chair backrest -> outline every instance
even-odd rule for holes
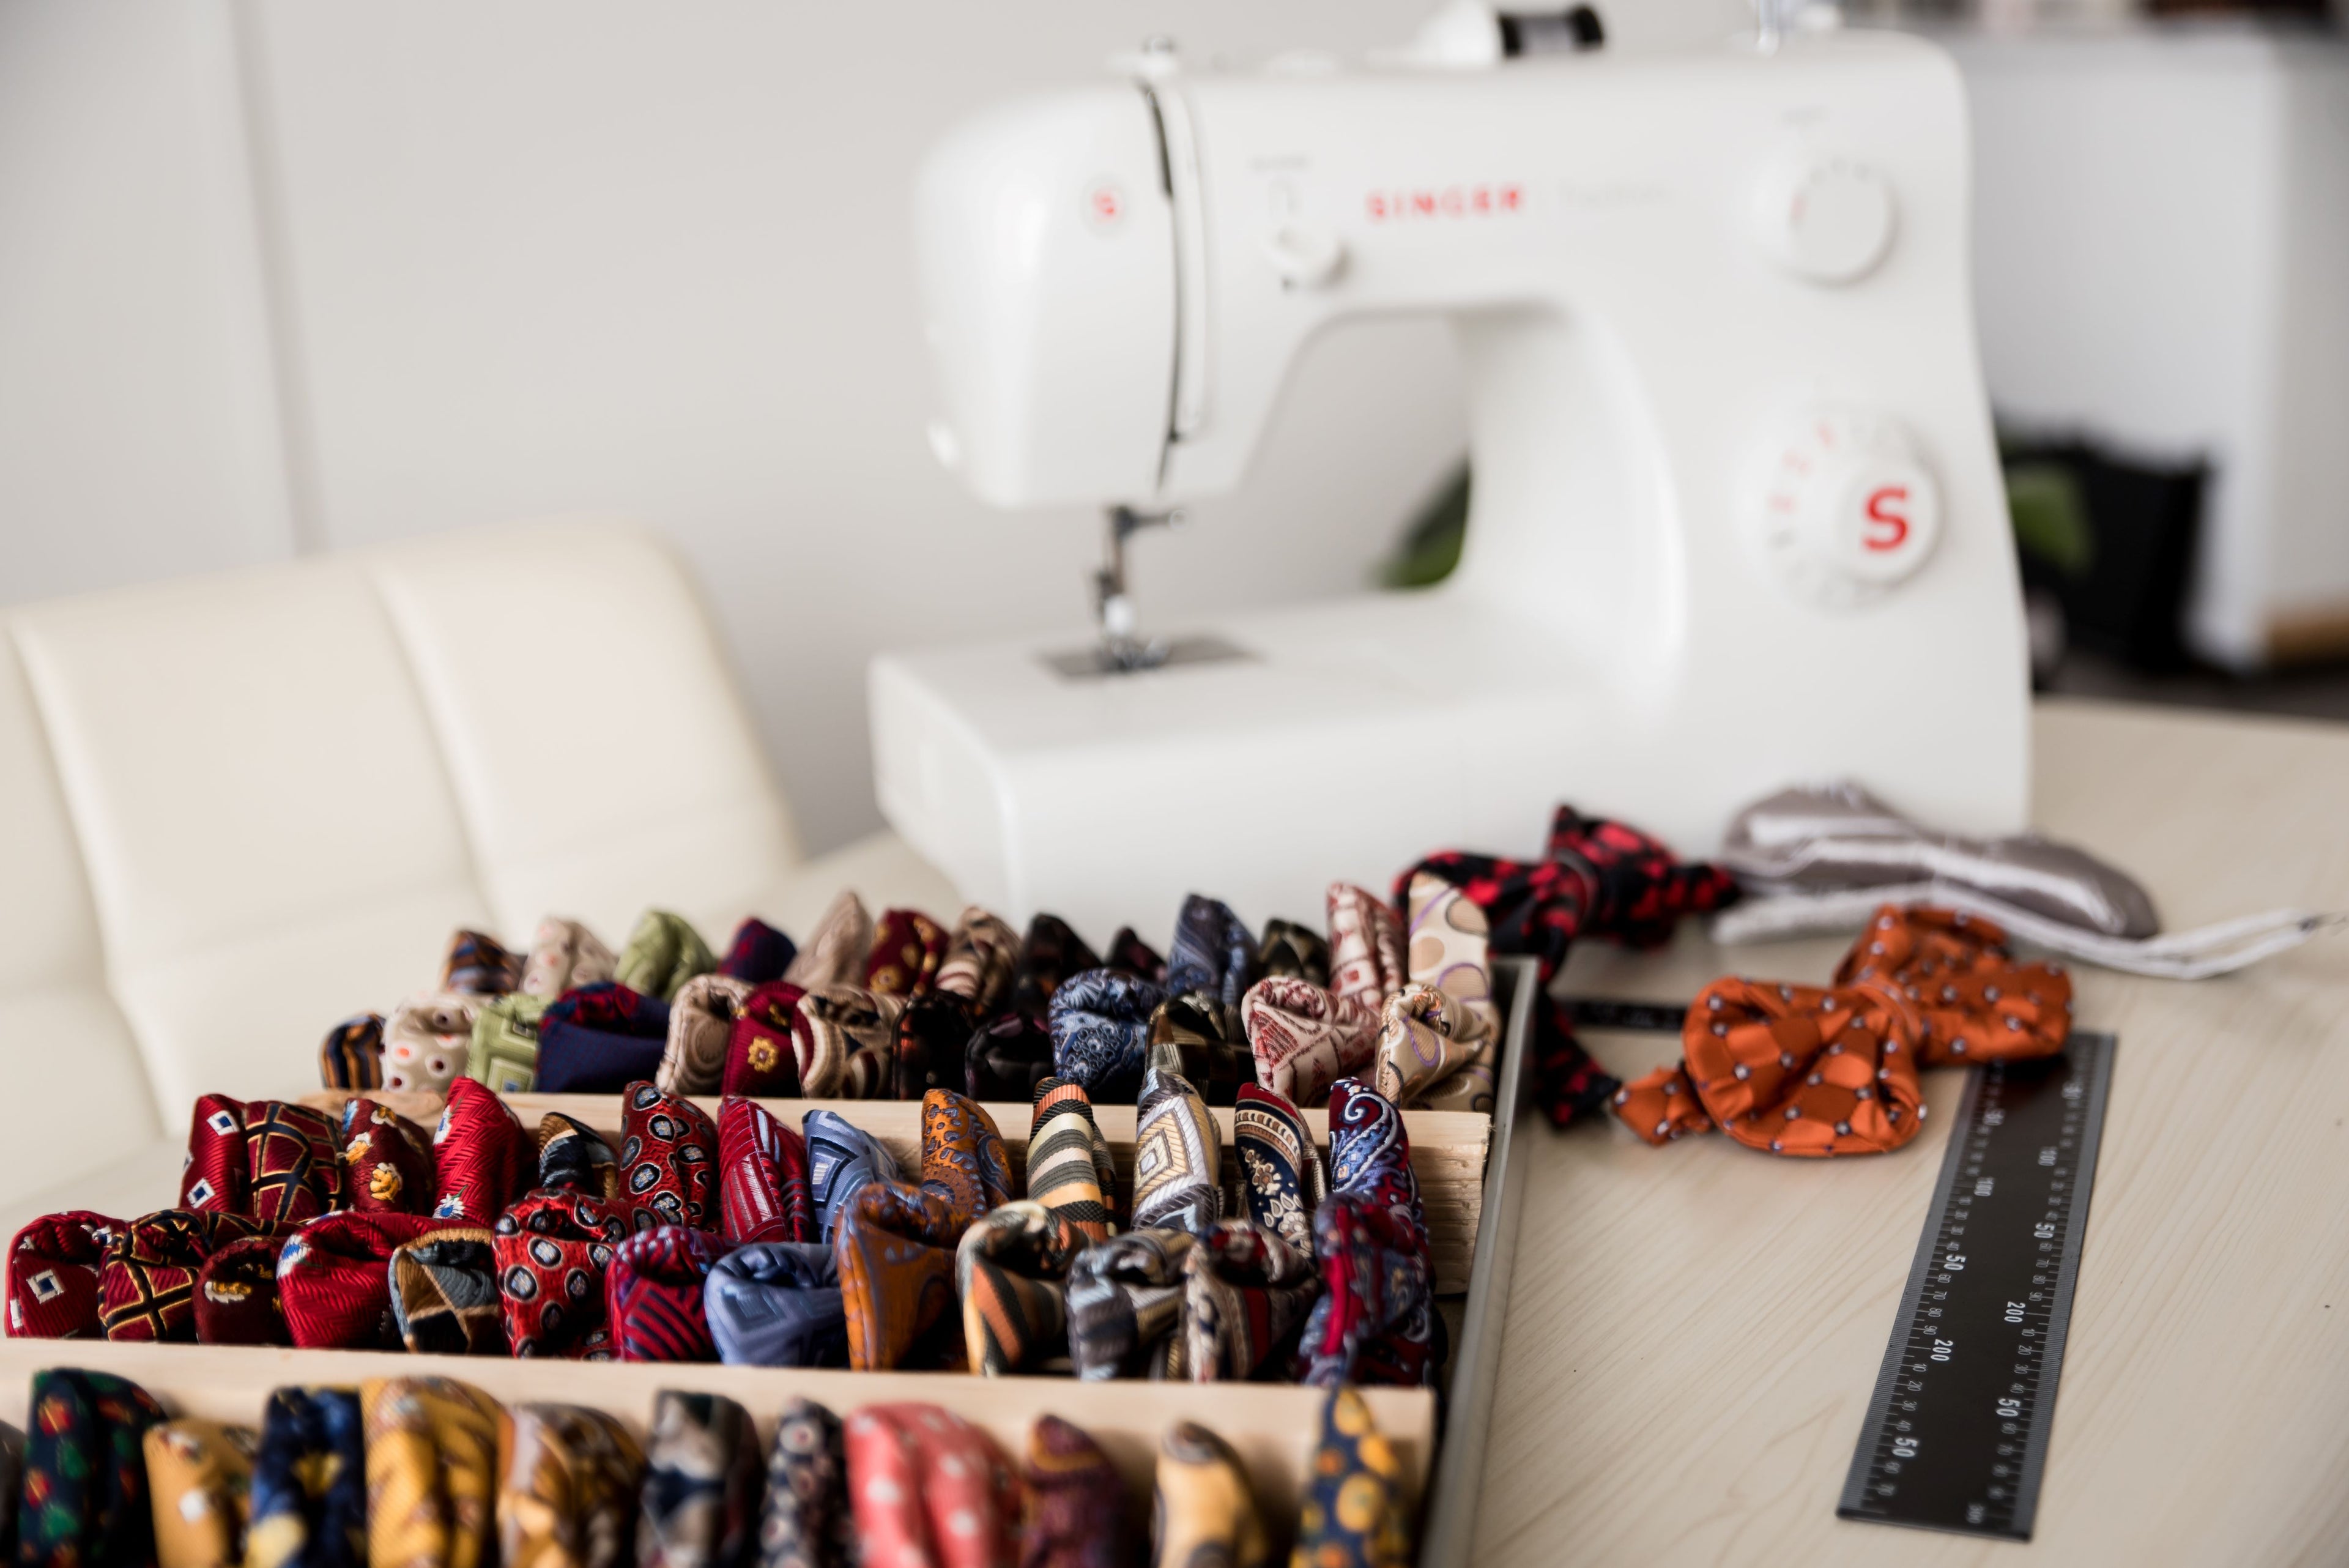
[[[450,930],[468,924],[523,944],[545,913],[575,915],[616,942],[654,902],[710,927],[736,919],[801,859],[795,832],[707,619],[679,566],[647,531],[624,523],[584,519],[468,533],[367,553],[17,608],[0,617],[0,1068],[73,1115],[77,1098],[119,1096],[104,1143],[173,1131],[195,1094],[212,1089],[254,1097],[316,1087],[315,1046],[338,1018],[390,1004],[430,981]],[[0,1185],[18,1185],[23,1160],[0,1139]],[[67,1163],[95,1165],[104,1157],[71,1145]]]

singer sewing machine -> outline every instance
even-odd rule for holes
[[[1976,351],[1969,284],[1967,111],[1957,71],[1930,44],[1899,36],[1820,31],[1664,57],[1533,53],[1537,22],[1455,4],[1398,57],[1365,69],[1309,63],[1255,75],[1192,74],[1162,49],[1128,61],[1124,80],[1015,101],[965,123],[933,150],[916,191],[920,280],[944,411],[930,431],[937,454],[981,498],[1002,508],[1085,502],[1112,509],[1097,648],[1040,638],[879,658],[869,685],[878,798],[892,825],[970,896],[1017,918],[1044,908],[1102,932],[1206,890],[1250,917],[1312,915],[1333,876],[1381,887],[1413,857],[1441,846],[1530,853],[1556,802],[1624,816],[1701,854],[1740,804],[1796,780],[1848,777],[1927,821],[1981,833],[2024,826],[2028,685],[2016,567]],[[1468,380],[1474,502],[1461,565],[1438,588],[1203,618],[1161,642],[1138,627],[1123,579],[1123,541],[1154,515],[1238,485],[1291,363],[1318,331],[1348,316],[1439,312],[1454,325]]]

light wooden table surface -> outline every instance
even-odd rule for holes
[[[1769,1158],[1713,1136],[1652,1149],[1613,1124],[1535,1133],[1479,1512],[1477,1563],[2336,1563],[2349,1559],[2349,936],[2333,934],[2235,977],[2195,982],[2150,981],[2075,966],[2079,1025],[2118,1033],[2116,1067],[2034,1535],[2028,1546],[1839,1521],[1834,1514],[1964,1081],[1957,1070],[1928,1074],[1929,1131],[1891,1155],[1824,1162]],[[2106,856],[2148,885],[2170,929],[2284,905],[2349,909],[2349,727],[2062,702],[2043,704],[2036,719],[2035,815],[2042,829]],[[1576,951],[1564,980],[1570,993],[1678,1000],[1723,971],[1823,983],[1846,943],[1837,940],[1718,949],[1692,928],[1666,952],[1637,957],[1593,945]],[[1679,1054],[1671,1037],[1608,1033],[1588,1041],[1609,1068],[1627,1077]]]

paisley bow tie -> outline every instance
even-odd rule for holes
[[[1959,911],[1886,906],[1878,911],[1826,989],[1723,978],[1700,991],[1683,1023],[1684,1061],[1622,1086],[1612,1098],[1615,1114],[1640,1137],[1655,1145],[1718,1127],[1741,1143],[1771,1153],[1813,1157],[1887,1152],[1911,1141],[1925,1116],[1918,1075],[1924,1067],[2046,1056],[2064,1049],[2073,1012],[2071,979],[2054,965],[2014,963],[1998,927]]]

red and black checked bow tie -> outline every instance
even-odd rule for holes
[[[1708,863],[1682,863],[1657,839],[1619,822],[1584,816],[1567,805],[1558,806],[1541,860],[1519,861],[1455,851],[1435,853],[1403,873],[1396,883],[1396,907],[1404,907],[1411,877],[1423,870],[1454,885],[1488,917],[1494,954],[1536,958],[1542,991],[1537,1002],[1533,1044],[1537,1097],[1553,1124],[1560,1127],[1608,1102],[1620,1085],[1590,1060],[1547,987],[1577,939],[1603,938],[1634,948],[1655,947],[1669,939],[1681,918],[1713,912],[1735,901],[1737,887],[1726,870]]]

